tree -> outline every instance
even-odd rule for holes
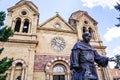
[[[1,11],[0,14],[0,27],[4,25],[5,16],[6,16],[5,12]]]
[[[114,6],[116,10],[118,10],[120,13],[120,4],[118,2],[116,6]],[[115,25],[118,27],[120,27],[120,14],[118,18],[117,18],[119,21],[119,23]]]
[[[0,42],[4,42],[8,41],[8,38],[13,35],[13,31],[12,31],[11,27],[8,27],[6,26],[2,28],[3,24],[4,26],[4,21],[6,16],[5,12],[1,11],[0,14]],[[6,78],[7,74],[5,73],[9,68],[12,64],[13,60],[13,58],[9,58],[5,57],[4,58],[0,60],[0,80],[6,80]],[[4,49],[5,48],[1,48],[0,51],[0,56],[1,54]]]
[[[115,61],[116,64],[114,68],[117,69],[119,69],[120,71],[120,55],[115,55],[116,60]]]

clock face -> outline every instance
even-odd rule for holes
[[[54,38],[53,38],[51,42],[51,45],[55,50],[60,51],[64,49],[65,47],[65,43],[63,39],[58,37]]]

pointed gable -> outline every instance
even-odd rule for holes
[[[21,0],[13,6],[7,9],[9,13],[10,12],[14,11],[14,9],[21,7],[25,5],[29,7],[29,9],[30,9],[36,13],[38,16],[39,14],[37,6],[30,1],[22,0]]]
[[[95,20],[90,16],[89,15],[86,11],[83,11],[79,10],[71,14],[70,19],[69,17],[69,22],[71,19],[78,20],[78,22],[80,18],[84,16],[85,16],[96,24],[97,24],[97,21]]]
[[[46,21],[39,26],[39,28],[53,29],[55,30],[68,31],[75,31],[75,29],[68,23],[58,14],[56,14],[56,15]]]

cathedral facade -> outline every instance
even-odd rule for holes
[[[9,58],[13,57],[14,61],[12,65],[6,73],[8,73],[7,78],[7,80],[17,80],[20,76],[22,80],[70,80],[71,76],[71,72],[69,67],[70,65],[70,61],[69,57],[73,46],[76,42],[82,40],[81,36],[83,32],[89,31],[93,37],[90,43],[101,55],[106,55],[105,48],[106,48],[103,44],[100,38],[100,36],[97,27],[97,22],[85,11],[78,10],[78,11],[72,13],[67,23],[57,12],[56,15],[47,20],[43,23],[39,25],[39,14],[37,6],[32,3],[31,1],[21,0],[13,6],[9,8],[8,7],[8,12],[6,21],[6,25],[12,27],[14,34],[13,36],[9,38],[9,41],[4,43],[0,42],[0,46],[5,48],[3,52],[0,57],[0,59],[6,56],[10,57]],[[99,67],[96,66],[99,77],[99,80],[112,80],[112,78],[108,66],[107,68],[103,68]]]

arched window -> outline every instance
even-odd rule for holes
[[[15,60],[12,64],[12,66],[10,76],[8,79],[11,80],[9,79],[14,80],[27,80],[25,78],[26,70],[26,66],[24,61],[20,59]],[[11,74],[12,74],[12,75],[11,76]]]
[[[15,76],[15,80],[20,80],[22,75],[22,68],[23,64],[21,62],[17,62],[15,66],[16,67],[15,71],[15,75],[13,76]]]
[[[59,64],[53,67],[53,80],[65,80],[65,71],[66,71],[64,66],[60,64]]]
[[[27,18],[24,23],[23,30],[23,32],[28,33],[29,25],[29,20]]]
[[[95,35],[93,30],[90,26],[88,29],[90,34],[92,35],[92,39],[95,39]]]
[[[16,63],[16,67],[22,67],[23,64],[21,62],[17,62],[19,63]]]
[[[14,30],[15,32],[19,32],[21,23],[21,19],[19,17],[18,19],[17,17],[15,26]]]
[[[82,32],[83,30],[83,33],[87,31],[85,26],[84,28],[83,26]]]
[[[89,28],[89,32],[91,35],[93,31],[92,28]]]
[[[77,25],[77,21],[74,19],[69,19],[69,22],[72,26],[73,27],[76,29]]]
[[[53,72],[65,72],[64,67],[61,65],[57,65],[53,68]]]
[[[51,61],[46,64],[46,70],[45,68],[46,74],[46,80],[69,80],[71,77],[71,75],[69,67],[69,61],[63,57],[57,57],[51,60]]]

